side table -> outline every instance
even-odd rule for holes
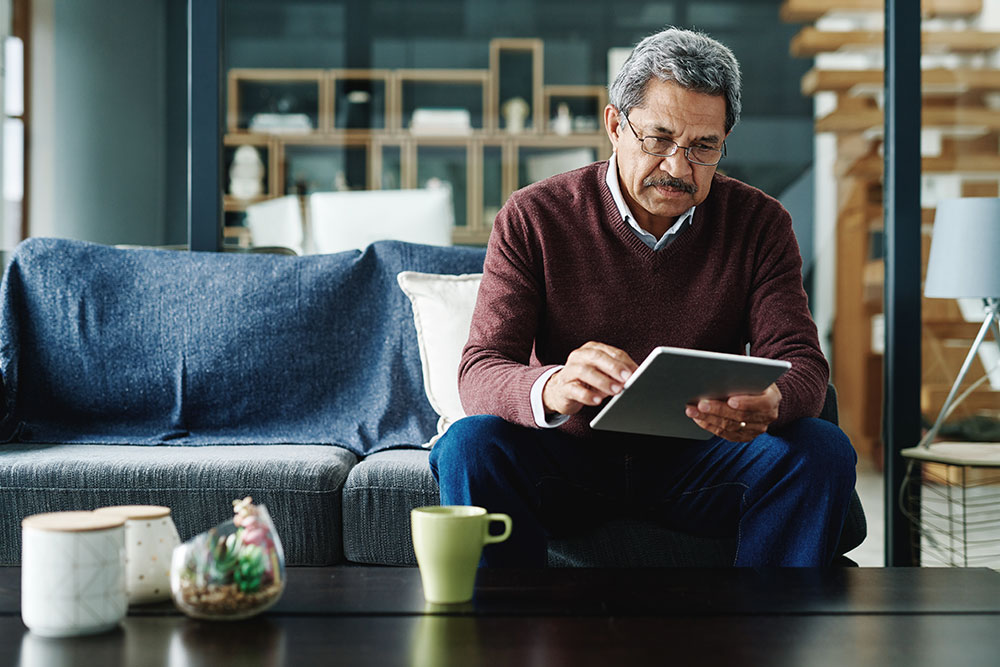
[[[901,452],[909,461],[899,500],[904,513],[911,520],[914,563],[963,567],[976,566],[1000,568],[1000,443],[936,442],[925,447],[919,446],[906,449]]]

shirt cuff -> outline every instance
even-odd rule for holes
[[[543,388],[547,380],[556,372],[560,370],[563,366],[557,366],[546,371],[537,378],[531,386],[530,395],[530,401],[533,417],[536,425],[540,428],[554,428],[566,422],[571,416],[567,415],[558,414],[550,419],[547,419],[542,399],[542,394]]]

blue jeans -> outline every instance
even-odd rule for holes
[[[827,566],[832,562],[855,483],[856,454],[847,437],[836,425],[817,419],[802,419],[743,444],[716,437],[705,442],[596,431],[594,439],[580,439],[553,429],[526,428],[486,415],[468,417],[453,424],[431,450],[430,466],[439,484],[442,505],[482,505],[490,511],[510,514],[514,526],[509,540],[484,548],[482,565],[493,567],[545,567],[548,538],[582,532],[594,523],[618,516],[646,517],[677,531],[708,537],[737,537],[736,566]]]

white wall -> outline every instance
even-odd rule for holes
[[[32,236],[56,236],[107,243],[163,244],[165,240],[167,121],[166,76],[166,0],[33,0],[32,9],[29,225]],[[173,105],[186,103],[182,99],[168,101]]]

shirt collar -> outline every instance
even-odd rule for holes
[[[609,160],[609,165],[606,175],[606,183],[612,195],[614,201],[623,220],[643,239],[658,244],[681,229],[685,222],[689,220],[693,223],[693,217],[696,206],[692,206],[680,216],[672,227],[665,232],[663,236],[659,239],[639,226],[624,199],[620,189],[616,159],[617,154],[613,153]]]

